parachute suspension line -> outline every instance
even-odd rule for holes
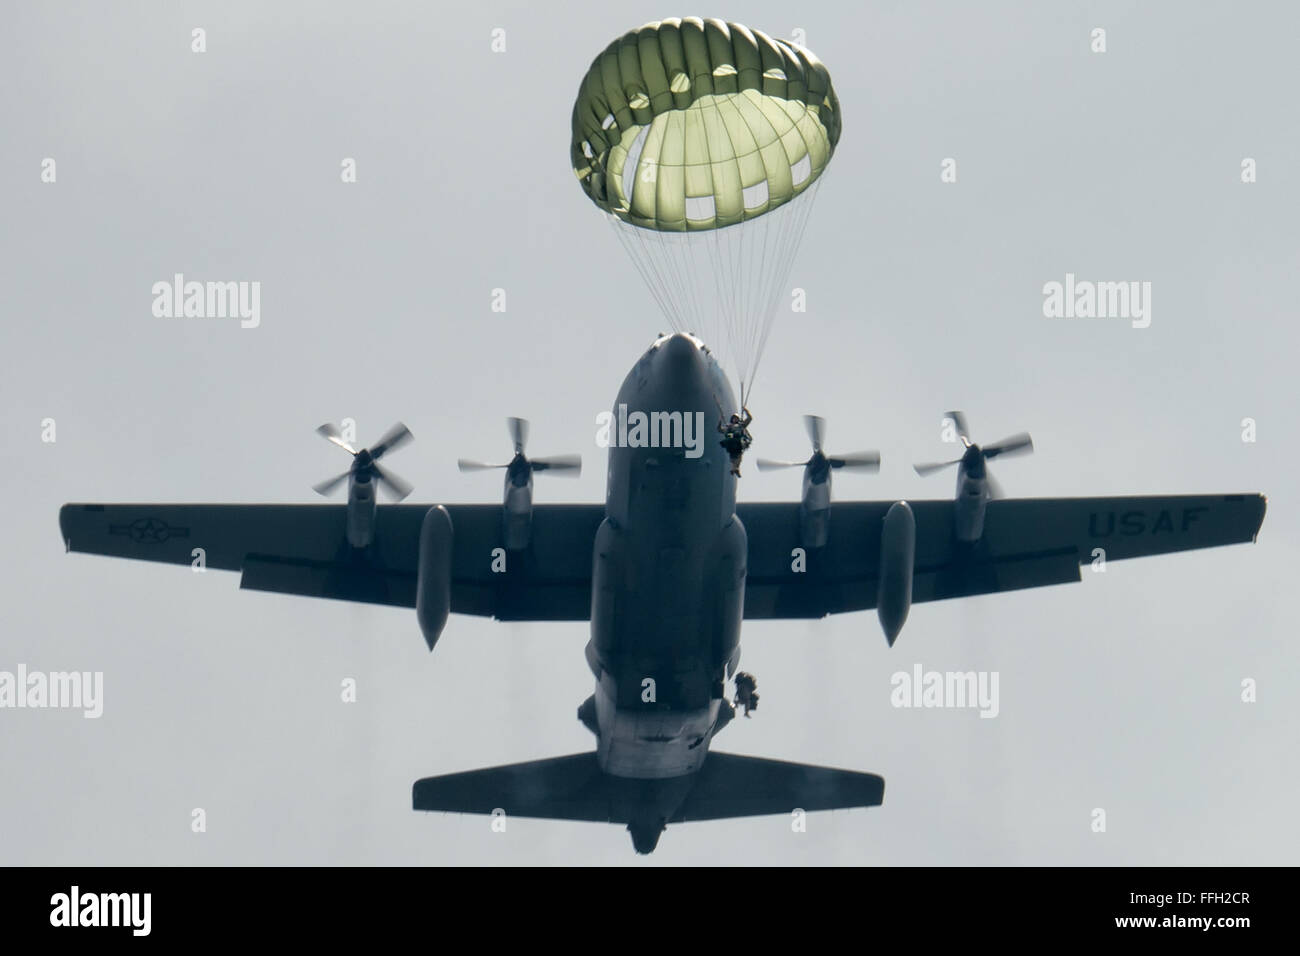
[[[653,262],[647,257],[639,256],[626,232],[636,229],[625,224],[612,214],[608,215],[610,227],[614,232],[664,315],[672,323],[675,310],[672,305],[665,297],[665,286],[652,274]]]
[[[634,252],[634,257],[645,263],[646,268],[651,275],[658,291],[658,298],[665,303],[664,311],[670,322],[674,322],[680,311],[680,306],[676,299],[675,291],[668,281],[669,272],[660,258],[655,255],[656,251],[647,247],[646,237],[642,235],[640,231],[629,225],[622,225],[621,230],[630,233],[635,239],[640,252],[639,258]]]
[[[710,138],[707,142],[709,152],[710,194],[716,198],[713,213],[715,220],[714,228],[691,234],[694,248],[686,251],[683,264],[687,274],[703,288],[704,307],[709,313],[703,316],[698,333],[717,353],[719,361],[724,362],[732,357],[731,352],[733,306],[732,302],[733,284],[724,259],[725,245],[719,234],[727,230],[716,226],[718,185],[713,178],[715,154],[713,143]],[[726,130],[715,100],[712,105],[717,128]],[[706,124],[703,112],[694,107],[699,123]]]
[[[801,244],[824,172],[801,193],[776,209],[724,228],[678,232],[633,226],[613,216],[607,217],[619,240],[673,331],[693,333],[712,346],[737,380],[744,405],[750,393],[793,267],[794,256]]]
[[[744,286],[740,313],[737,317],[738,359],[742,368],[740,374],[742,392],[747,392],[747,385],[751,375],[755,358],[755,325],[763,320],[765,307],[762,291],[761,275],[765,263],[771,224],[764,216],[759,216],[747,223],[740,238],[738,273],[742,276],[756,277]]]
[[[674,274],[690,296],[689,326],[678,330],[689,332],[707,341],[712,333],[711,303],[714,297],[707,276],[702,275],[696,260],[699,254],[698,247],[690,232],[684,232],[670,236],[676,258]]]
[[[826,171],[825,166],[815,179],[781,205],[727,226],[699,229],[667,230],[635,225],[610,214],[611,224],[673,331],[694,333],[718,351],[719,361],[731,366],[738,383],[742,408],[748,400],[800,245],[810,216],[810,211]],[[654,185],[655,179],[644,180],[634,167],[623,175],[629,204],[636,189]],[[734,156],[735,146],[717,99],[710,100],[716,127],[726,133],[729,152]]]
[[[738,269],[734,261],[736,238],[728,233],[737,230],[737,225],[712,231],[705,243],[709,259],[710,268],[718,294],[716,323],[720,339],[714,345],[725,359],[737,365],[735,371],[737,375],[743,374],[743,366],[739,365],[740,357],[736,349],[738,326],[736,299],[738,281],[737,277]]]
[[[763,291],[764,281],[762,275],[763,265],[768,262],[767,255],[772,220],[760,216],[752,222],[756,229],[744,239],[748,247],[741,250],[746,259],[741,268],[754,278],[744,307],[746,311],[738,328],[739,342],[736,349],[741,369],[739,375],[742,408],[747,398],[755,360],[756,337],[755,328],[764,321],[767,303]]]
[[[669,248],[675,258],[671,271],[686,298],[680,326],[677,330],[687,332],[706,339],[709,334],[708,289],[697,274],[699,270],[694,265],[689,233],[660,234],[658,240]]]
[[[674,276],[680,274],[674,266],[673,258],[674,244],[677,237],[651,230],[645,230],[628,226],[633,230],[647,261],[653,270],[661,289],[663,298],[670,304],[670,310],[667,314],[671,327],[676,331],[684,331],[682,325],[691,321],[692,303],[688,296],[692,292],[679,281],[674,282]]]
[[[672,329],[681,332],[696,332],[696,324],[701,313],[696,283],[688,280],[691,274],[683,269],[681,264],[684,235],[636,227],[611,215],[611,226]]]
[[[773,321],[776,307],[774,289],[768,277],[764,276],[756,285],[756,290],[751,307],[759,312],[757,320],[749,325],[749,339],[746,344],[746,381],[742,383],[742,393],[747,395],[752,386],[758,363],[761,357],[762,341],[765,337],[764,331]],[[759,217],[758,221],[761,225],[761,242],[753,268],[756,275],[763,276],[762,265],[773,261],[772,250],[780,246],[781,235],[777,227],[784,218],[780,209],[767,216]],[[779,273],[779,268],[770,271]]]
[[[739,389],[743,394],[749,358],[745,353],[744,336],[747,316],[743,280],[751,274],[746,268],[746,239],[749,238],[742,212],[742,221],[714,231],[714,249],[719,253],[715,261],[715,269],[722,269],[718,287],[726,299],[720,305],[727,328],[727,350],[734,365]],[[722,114],[723,99],[715,97],[710,99],[717,127],[727,136],[727,154],[739,175],[736,145],[729,126]],[[713,194],[717,195],[717,185],[715,181]],[[714,167],[710,165],[711,175]]]
[[[804,192],[814,192],[812,196],[797,195],[781,207],[735,227],[737,250],[735,281],[737,287],[741,277],[755,277],[750,289],[737,288],[741,301],[737,304],[733,295],[731,317],[733,334],[732,343],[743,407],[750,391],[774,320],[781,288],[788,280],[793,260],[820,177],[805,188]],[[726,133],[732,156],[736,155],[735,143],[721,114],[720,101],[715,99],[713,103],[718,124]],[[811,157],[812,149],[805,140],[805,152]]]
[[[824,166],[820,175],[811,182],[772,216],[778,246],[776,252],[764,261],[771,266],[764,275],[763,302],[766,308],[761,321],[755,328],[757,339],[754,350],[753,366],[750,370],[750,389],[765,350],[783,289],[787,284],[792,271],[794,258],[800,246],[815,198],[828,167]],[[800,127],[796,127],[805,146],[805,155],[811,157],[813,150]]]
[[[802,192],[783,207],[759,219],[772,219],[771,227],[776,230],[777,249],[772,255],[766,256],[764,261],[773,264],[765,279],[765,288],[762,299],[766,310],[762,321],[755,329],[756,338],[748,384],[751,390],[772,329],[782,293],[793,271],[793,262],[802,241],[817,194],[827,170],[823,169],[823,173]]]
[[[778,208],[725,228],[676,232],[634,226],[610,215],[610,225],[673,331],[693,333],[712,346],[736,378],[743,400],[748,398],[778,312],[820,185],[826,170],[798,195]]]

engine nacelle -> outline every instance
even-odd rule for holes
[[[375,483],[370,480],[359,480],[355,476],[349,480],[349,492],[347,508],[346,534],[349,542],[354,548],[365,549],[371,544],[374,538],[376,519],[376,508]]]
[[[878,617],[888,642],[892,646],[906,621],[911,605],[916,533],[914,514],[906,501],[898,501],[891,506],[883,520],[879,569],[879,584],[877,602]]]
[[[503,505],[503,537],[506,549],[510,551],[523,551],[528,549],[531,539],[532,505],[532,475],[528,472],[526,483],[515,485],[509,472],[506,478]]]
[[[450,604],[453,528],[449,513],[439,504],[429,509],[423,520],[420,535],[416,608],[418,623],[431,652],[446,624],[450,610]]]
[[[809,465],[805,469],[800,507],[800,525],[801,543],[808,550],[824,548],[828,540],[831,500],[831,470],[823,466],[820,475],[813,475],[813,466]]]
[[[970,543],[978,541],[982,535],[987,504],[991,497],[987,479],[983,477],[974,477],[969,475],[964,466],[960,468],[954,505],[954,534],[959,541]]]

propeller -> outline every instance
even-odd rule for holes
[[[983,477],[988,483],[990,491],[994,497],[1004,497],[1003,488],[984,468],[984,463],[997,457],[1030,454],[1033,450],[1032,439],[1028,433],[1022,432],[984,446],[979,446],[970,439],[968,425],[964,414],[959,411],[950,411],[945,415],[953,421],[965,450],[964,456],[948,461],[913,465],[917,474],[924,477],[965,461],[968,474],[976,478]]]
[[[463,458],[458,460],[458,466],[462,473],[493,469],[511,469],[511,479],[517,484],[525,483],[529,474],[543,471],[566,477],[577,477],[581,470],[581,456],[576,454],[532,458],[528,458],[525,453],[529,429],[528,420],[512,417],[507,419],[509,433],[514,446],[514,457],[507,463],[487,463]]]
[[[793,467],[812,467],[814,471],[824,468],[868,472],[875,472],[879,470],[881,459],[879,451],[864,451],[841,455],[828,455],[823,452],[823,445],[826,427],[825,419],[818,416],[804,415],[804,424],[813,448],[811,457],[802,461],[783,461],[758,458],[757,466],[762,471]]]
[[[354,449],[343,437],[339,429],[330,422],[316,428],[317,433],[346,451],[354,457],[351,467],[341,474],[313,486],[314,491],[328,497],[350,477],[354,477],[359,481],[368,481],[373,477],[395,501],[400,501],[407,497],[413,489],[410,484],[378,464],[378,458],[412,440],[413,436],[404,424],[399,422],[393,426],[371,448]]]

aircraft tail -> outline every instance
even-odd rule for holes
[[[601,771],[592,752],[421,779],[413,785],[414,810],[490,814],[499,811],[511,816],[627,824],[639,853],[651,852],[666,824],[771,814],[877,806],[883,802],[884,780],[878,775],[730,754],[710,752],[700,772],[680,778],[636,779],[608,776]]]

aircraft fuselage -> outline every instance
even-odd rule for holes
[[[703,765],[713,733],[732,716],[725,699],[725,679],[738,663],[747,549],[745,529],[735,514],[736,482],[717,434],[719,408],[734,411],[734,396],[721,368],[697,340],[683,334],[660,338],[629,373],[617,396],[610,438],[606,515],[594,542],[591,630],[586,658],[597,678],[595,701],[599,764],[604,773],[625,778],[658,779],[691,775]]]

